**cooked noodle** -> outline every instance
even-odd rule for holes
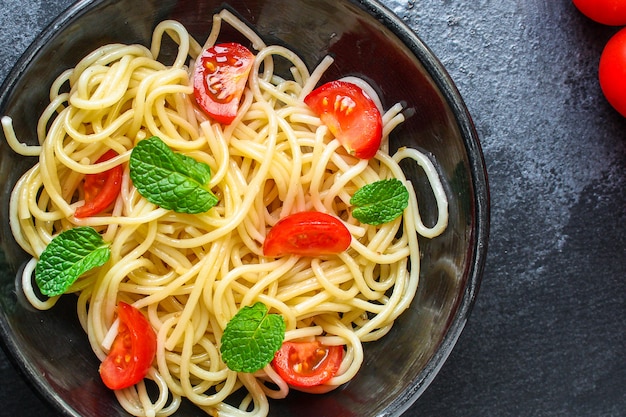
[[[344,345],[346,351],[339,373],[317,391],[327,391],[354,378],[363,361],[362,343],[382,338],[413,299],[418,284],[420,261],[418,233],[431,238],[441,233],[447,225],[447,201],[433,164],[417,150],[405,149],[389,157],[386,144],[369,162],[347,155],[302,100],[313,89],[332,60],[328,58],[310,75],[305,64],[291,51],[281,46],[269,46],[227,11],[217,15],[205,46],[215,43],[222,24],[227,23],[241,31],[256,48],[256,59],[236,120],[226,127],[212,122],[195,106],[188,68],[202,48],[178,22],[164,21],[155,30],[151,47],[115,44],[101,47],[64,74],[52,86],[49,105],[38,124],[39,146],[31,147],[18,143],[8,117],[2,118],[6,137],[16,152],[39,156],[39,162],[16,183],[10,203],[11,228],[17,241],[35,260],[55,235],[75,226],[93,226],[110,245],[111,261],[81,276],[69,290],[77,294],[79,319],[99,360],[104,360],[117,330],[115,307],[122,300],[142,310],[157,333],[157,358],[146,379],[157,388],[158,395],[148,395],[145,382],[116,392],[117,399],[130,414],[150,416],[174,414],[184,396],[212,416],[266,416],[269,411],[268,398],[284,398],[290,389],[269,366],[253,375],[230,371],[220,358],[219,343],[226,324],[241,307],[260,301],[285,318],[287,340],[317,338],[327,345]],[[127,161],[136,142],[157,135],[172,149],[209,164],[212,174],[210,185],[221,202],[207,213],[195,215],[177,213],[157,207],[139,195],[124,168],[122,191],[110,213],[78,220],[73,213],[84,201],[80,185],[83,175],[103,171]],[[361,187],[380,179],[395,177],[409,185],[398,163],[405,158],[414,159],[427,173],[439,210],[437,224],[429,228],[422,223],[414,193],[402,217],[381,226],[363,225],[350,216],[349,198]],[[284,215],[305,210],[323,211],[341,218],[353,235],[351,247],[342,254],[317,259],[289,256],[272,259],[261,256],[265,233]],[[156,60],[164,33],[179,43],[178,55],[170,67]],[[40,302],[30,283],[33,266],[25,269],[25,293],[37,309],[51,309],[57,298]],[[395,105],[383,116],[385,137],[403,119],[401,106]],[[292,80],[274,74],[273,58],[279,56],[292,62]],[[228,402],[232,392],[243,388],[248,392],[241,404]],[[109,148],[120,154],[109,161],[93,164]]]

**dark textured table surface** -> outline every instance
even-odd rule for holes
[[[580,15],[569,0],[387,0],[382,2],[409,24],[442,61],[457,84],[473,116],[482,143],[490,179],[492,203],[491,241],[484,278],[474,311],[459,343],[431,386],[405,415],[410,416],[626,416],[626,121],[604,101],[597,80],[597,64],[605,41],[618,29],[595,24]],[[0,0],[0,80],[4,79],[17,58],[42,29],[73,1]],[[39,400],[0,351],[0,416],[49,416],[53,412]]]

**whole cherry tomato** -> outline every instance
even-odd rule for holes
[[[114,390],[122,389],[136,384],[145,377],[154,359],[156,351],[156,334],[145,316],[134,307],[124,302],[119,302],[118,307],[119,328],[118,333],[108,355],[99,368],[101,378],[107,387]]]
[[[339,369],[343,358],[343,346],[328,346],[324,345],[318,341],[304,342],[297,342],[289,341],[284,343],[275,355],[272,365],[275,370],[285,382],[294,387],[310,387],[323,384],[335,376]]]
[[[194,86],[194,94],[197,102],[206,113],[219,123],[229,124],[235,119],[241,97],[245,88],[248,76],[254,61],[254,55],[242,45],[237,43],[224,43],[212,46],[202,51],[196,62],[193,76]]]
[[[601,55],[599,66],[599,80],[602,91],[609,103],[622,115],[626,118],[626,27],[617,32],[607,43]]]
[[[616,26],[626,25],[626,1],[622,0],[573,0],[574,5],[585,15],[589,18],[599,23],[607,25]]]
[[[362,159],[370,159],[375,155],[380,146],[382,138],[382,117],[373,100],[356,84],[345,81],[332,81],[321,86],[314,90],[305,97],[304,101],[320,118],[330,131],[348,152]]]

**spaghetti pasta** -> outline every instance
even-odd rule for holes
[[[115,307],[121,300],[144,312],[157,334],[157,357],[144,382],[116,392],[117,399],[130,414],[138,416],[164,416],[174,414],[184,397],[212,416],[266,416],[269,412],[268,398],[284,398],[290,388],[269,365],[254,374],[238,373],[227,368],[220,356],[220,339],[228,322],[242,307],[259,301],[284,318],[286,326],[285,340],[317,339],[328,345],[345,345],[345,353],[337,375],[311,392],[324,392],[344,384],[356,375],[363,361],[362,343],[382,338],[412,301],[418,285],[420,265],[418,234],[435,238],[447,225],[447,199],[432,161],[413,148],[389,156],[386,142],[372,160],[361,160],[340,151],[341,145],[302,100],[313,89],[332,60],[328,57],[311,73],[296,54],[282,46],[268,45],[227,10],[216,15],[204,48],[216,42],[222,23],[230,24],[247,37],[258,52],[235,120],[227,126],[212,122],[194,103],[188,68],[203,48],[179,22],[164,21],[155,28],[151,47],[115,44],[103,46],[84,58],[76,67],[62,74],[52,86],[49,105],[38,123],[39,145],[30,147],[18,142],[7,116],[1,121],[10,145],[17,153],[39,156],[38,163],[22,177],[13,190],[10,206],[11,229],[19,245],[36,260],[59,232],[78,226],[93,226],[110,245],[111,257],[106,265],[83,274],[69,289],[77,295],[77,313],[96,356],[104,361],[117,330]],[[157,135],[172,149],[211,166],[210,188],[220,197],[217,206],[202,214],[177,213],[151,204],[136,191],[125,167],[120,194],[110,211],[100,215],[76,219],[73,211],[85,201],[80,185],[83,176],[101,172],[128,161],[137,141]],[[362,225],[350,215],[350,195],[365,185],[381,179],[396,178],[408,184],[398,162],[409,157],[424,169],[438,204],[438,223],[430,228],[422,223],[415,195],[410,191],[409,205],[401,218],[379,226]],[[340,217],[354,238],[347,252],[321,258],[286,256],[274,259],[263,257],[262,246],[267,230],[288,214],[309,209]],[[56,297],[40,302],[31,283],[32,263],[24,272],[24,292],[37,309],[53,308]],[[165,33],[179,45],[174,63],[168,66],[157,60]],[[383,115],[385,137],[403,120],[402,107],[396,104]],[[292,63],[292,80],[273,72],[275,56]],[[93,163],[110,148],[119,155],[101,163]],[[235,405],[231,395],[241,389],[248,393]],[[149,396],[146,384],[153,385],[158,394]]]

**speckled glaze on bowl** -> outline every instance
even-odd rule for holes
[[[447,232],[432,241],[421,239],[422,265],[420,286],[414,302],[384,339],[365,346],[365,361],[357,377],[343,388],[322,396],[291,393],[288,399],[270,402],[270,417],[361,417],[401,415],[428,386],[448,356],[468,318],[478,290],[486,254],[489,223],[489,198],[487,178],[479,142],[468,112],[452,81],[435,56],[397,17],[374,1],[322,0],[236,0],[227,2],[229,7],[252,24],[269,43],[276,42],[292,47],[312,69],[325,54],[333,54],[336,60],[327,78],[357,73],[375,84],[386,107],[400,100],[415,112],[391,137],[391,147],[412,146],[429,153],[436,159],[449,200],[450,217]],[[49,312],[35,312],[16,291],[16,273],[27,257],[13,241],[8,224],[8,196],[16,180],[35,160],[14,155],[2,138],[0,145],[0,174],[3,179],[0,212],[0,330],[5,350],[32,385],[46,399],[64,416],[128,416],[101,382],[97,370],[99,365],[77,321],[72,296],[66,296]],[[62,70],[74,66],[84,55],[102,44],[113,42],[149,44],[152,29],[161,19],[181,20],[197,39],[204,40],[211,26],[210,16],[225,3],[208,0],[104,0],[79,2],[62,14],[31,46],[7,78],[0,94],[0,114],[12,116],[18,137],[35,139],[36,120],[46,104],[49,84]],[[428,187],[415,164],[404,167],[416,188],[424,221],[433,222],[437,212]],[[200,416],[202,412],[186,403],[177,416]]]

